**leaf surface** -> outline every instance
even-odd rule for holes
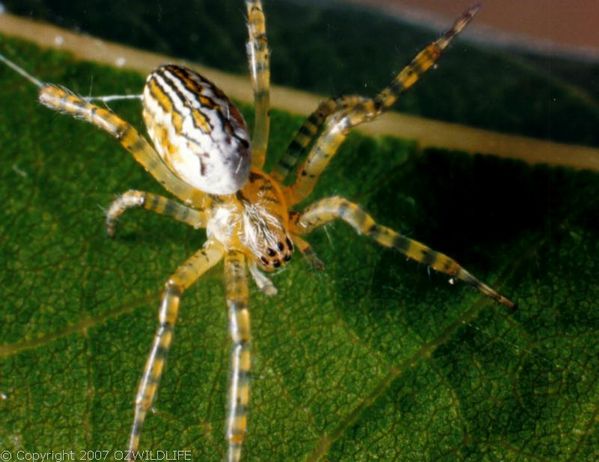
[[[286,270],[272,277],[280,293],[271,299],[252,289],[254,381],[246,460],[415,460],[591,461],[597,458],[598,355],[599,185],[597,174],[529,166],[516,162],[437,151],[422,152],[407,141],[351,135],[320,183],[313,198],[342,194],[365,207],[379,221],[454,257],[472,272],[518,302],[519,310],[512,315],[464,285],[450,286],[446,278],[408,261],[396,252],[380,248],[339,223],[313,233],[309,240],[327,268],[315,274],[298,254]],[[134,394],[156,324],[156,314],[162,285],[179,264],[204,242],[205,234],[143,211],[128,212],[120,224],[116,240],[107,239],[103,229],[104,209],[116,195],[130,189],[163,192],[113,139],[78,121],[48,111],[37,104],[34,90],[14,74],[0,69],[0,195],[3,205],[0,211],[0,448],[14,451],[110,450],[125,450],[132,417]],[[221,264],[185,293],[174,344],[154,412],[147,418],[142,447],[157,450],[190,449],[195,460],[221,460],[225,449],[223,433],[229,346]],[[60,82],[80,93],[87,93],[92,75],[95,94],[135,92],[143,85],[142,77],[72,60],[11,40],[11,56],[44,80]],[[274,112],[272,158],[279,156],[301,121],[295,116]],[[139,106],[114,102],[113,108],[140,127]]]

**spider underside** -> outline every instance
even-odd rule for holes
[[[316,228],[337,219],[345,221],[360,234],[367,235],[383,246],[395,248],[411,259],[466,282],[503,305],[513,308],[513,303],[476,278],[449,257],[377,223],[356,204],[337,196],[321,199],[299,212],[292,209],[309,196],[322,173],[352,128],[374,119],[387,110],[435,63],[454,37],[465,28],[479,9],[473,6],[459,17],[451,29],[425,48],[374,99],[351,95],[325,100],[304,122],[283,157],[269,174],[263,171],[268,146],[269,130],[270,85],[269,54],[261,0],[246,0],[248,31],[247,51],[255,105],[255,121],[251,140],[243,117],[221,90],[208,80],[188,68],[172,64],[159,67],[148,76],[142,97],[144,119],[154,147],[130,125],[108,109],[99,107],[59,86],[40,82],[1,55],[0,59],[40,88],[39,101],[50,108],[86,120],[114,136],[152,176],[180,201],[147,192],[131,190],[118,197],[109,207],[106,220],[107,232],[113,237],[118,218],[129,208],[140,207],[171,217],[194,227],[206,229],[208,238],[203,247],[185,261],[166,282],[159,310],[159,324],[136,395],[134,420],[129,442],[129,457],[138,449],[142,425],[154,399],[171,344],[182,293],[222,259],[224,264],[230,335],[232,341],[226,438],[228,446],[227,457],[228,462],[239,461],[247,430],[250,382],[250,317],[248,307],[248,269],[258,288],[268,295],[276,295],[276,289],[266,274],[287,265],[296,247],[316,269],[322,269],[322,264],[303,237]],[[296,177],[289,187],[284,184],[294,173]]]

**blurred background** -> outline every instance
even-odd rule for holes
[[[593,0],[530,0],[526,1],[516,0],[486,0],[482,2],[483,7],[472,30],[479,39],[491,43],[503,43],[524,49],[558,55],[584,57],[596,61],[599,57],[599,33],[597,27],[599,19],[599,4]],[[441,1],[435,0],[349,0],[357,4],[370,5],[388,14],[411,19],[422,24],[437,25],[454,17],[459,8],[467,8],[474,1],[464,0]]]
[[[426,77],[428,84],[418,86],[403,97],[397,106],[398,111],[484,128],[576,144],[599,145],[599,73],[597,23],[599,5],[591,0],[528,2],[490,0],[485,2],[479,16],[452,47],[450,59],[442,59],[437,70]],[[320,0],[278,0],[265,3],[272,58],[272,79],[274,83],[329,95],[348,93],[375,94],[424,45],[450,26],[455,18],[472,2],[465,0],[446,1]],[[237,74],[245,74],[247,68],[244,45],[246,34],[243,5],[239,0],[112,1],[89,0],[75,3],[63,0],[4,0],[4,8],[9,12],[45,21],[114,41],[187,59]]]

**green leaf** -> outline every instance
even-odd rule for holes
[[[518,162],[439,151],[420,152],[412,143],[388,138],[366,138],[354,133],[331,164],[313,197],[341,194],[367,208],[377,220],[456,258],[467,268],[520,304],[514,315],[464,285],[450,286],[446,278],[356,235],[344,224],[333,224],[308,238],[327,269],[315,274],[298,254],[287,269],[272,277],[280,293],[271,299],[252,289],[254,381],[246,460],[432,460],[573,461],[597,459],[598,354],[599,180],[597,173],[528,166]],[[163,192],[114,140],[86,124],[46,110],[36,103],[35,89],[5,68],[0,70],[0,195],[2,202],[0,213],[0,450],[38,452],[96,450],[124,451],[132,419],[134,394],[156,324],[157,309],[162,285],[179,264],[204,242],[205,234],[140,210],[125,215],[114,241],[104,235],[103,210],[117,194],[129,189]],[[229,346],[221,264],[185,293],[175,341],[154,413],[149,415],[142,437],[143,449],[192,451],[193,460],[221,460],[225,451],[224,418]],[[103,94],[140,91],[143,77],[73,60],[10,40],[2,50],[43,80],[59,82],[82,94]],[[301,121],[296,117],[274,111],[272,157],[279,156]],[[114,103],[112,108],[140,127],[139,103]]]

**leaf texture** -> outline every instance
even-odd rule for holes
[[[599,287],[599,184],[597,175],[443,151],[420,151],[408,141],[352,135],[319,184],[313,198],[339,193],[364,206],[379,221],[452,256],[472,272],[518,302],[519,310],[512,315],[466,286],[450,286],[445,278],[357,235],[340,223],[311,234],[309,240],[327,268],[323,273],[314,273],[298,254],[288,269],[272,277],[280,293],[271,299],[253,289],[251,297],[254,367],[251,416],[245,460],[398,461],[589,461],[597,459]],[[3,68],[0,72],[0,198],[0,448],[15,451],[110,450],[124,450],[132,418],[134,394],[155,327],[160,291],[169,274],[205,240],[204,233],[139,210],[124,215],[114,241],[107,238],[103,230],[104,209],[117,194],[133,188],[161,193],[160,188],[112,139],[90,126],[39,107],[33,88]],[[194,460],[221,460],[225,450],[223,433],[229,346],[220,264],[184,295],[175,341],[154,412],[147,419],[141,446],[156,450],[191,450]],[[93,94],[136,92],[143,84],[143,77],[73,60],[14,41],[7,41],[13,58],[45,80],[63,83],[79,93],[87,93],[93,76]],[[294,116],[274,111],[272,157],[279,156],[301,121]],[[139,103],[114,103],[113,108],[140,127]]]

